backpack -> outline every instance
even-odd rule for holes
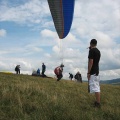
[[[60,67],[56,67],[54,70],[54,72],[57,76],[58,75],[61,73]]]
[[[15,71],[17,71],[17,67],[15,67]]]

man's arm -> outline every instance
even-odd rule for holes
[[[90,76],[90,72],[93,65],[93,59],[89,59],[88,64],[88,71],[87,76],[89,81]]]
[[[88,73],[90,73],[93,63],[93,59],[89,59],[88,64]]]

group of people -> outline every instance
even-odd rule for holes
[[[69,79],[72,80],[73,78],[73,76],[76,81],[77,79],[77,81],[82,83],[82,77],[79,71],[75,74],[75,76],[72,75],[74,74],[70,73],[69,74]]]
[[[45,76],[46,66],[43,62],[42,64],[42,72],[41,73],[42,77],[45,77],[46,75]],[[16,74],[20,74],[20,65],[17,65],[15,68]],[[37,75],[40,75],[40,69],[38,67],[37,71]]]
[[[45,76],[46,66],[43,62],[42,65],[42,70],[41,74],[40,73],[40,69],[38,67],[37,71],[37,75],[41,75],[43,76],[41,77],[45,77],[46,75]]]
[[[64,65],[62,63],[61,65],[55,68],[54,71],[55,74],[57,78],[57,82],[58,81],[63,77],[63,73],[62,75]],[[75,74],[75,76],[72,75],[74,74],[70,73],[69,74],[69,79],[72,80],[73,78],[73,76],[77,81],[82,83],[82,77],[79,71]]]
[[[100,101],[100,89],[99,80],[100,82],[99,77],[99,63],[101,55],[101,54],[97,47],[96,48],[97,44],[97,40],[96,39],[92,39],[90,42],[89,52],[88,57],[88,70],[87,74],[88,82],[88,92],[91,93],[95,93],[96,102],[95,100],[94,105],[95,107],[99,107],[101,106]],[[60,80],[63,76],[63,69],[64,65],[62,63],[61,65],[55,68],[54,71],[54,72],[57,77],[57,81],[61,81]],[[80,73],[81,72],[77,72],[75,76],[74,77],[76,80],[82,83],[82,77]],[[46,67],[44,63],[42,63],[42,70],[41,74],[44,78],[46,75],[45,76]],[[17,65],[15,68],[16,74],[20,74],[20,65]],[[69,73],[69,77],[72,81],[73,77],[72,73]],[[38,67],[37,74],[40,75],[40,70]]]

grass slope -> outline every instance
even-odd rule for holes
[[[87,91],[87,83],[79,83],[71,81],[62,80],[58,82],[53,79],[44,78],[36,77],[25,75],[20,75],[10,74],[0,73],[0,120],[120,120],[120,96],[119,92],[120,90],[120,86],[106,85],[101,85],[101,100],[102,106],[99,110],[99,108],[94,108],[92,104],[93,104],[94,100],[94,94],[88,94]]]

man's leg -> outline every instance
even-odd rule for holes
[[[95,92],[96,102],[96,106],[99,107],[100,107],[100,87],[99,82],[100,80],[99,76],[95,76],[95,80],[98,81],[96,83],[96,87],[97,91]]]
[[[101,107],[100,100],[100,92],[95,92],[95,94],[96,100],[94,104],[96,108],[97,107],[100,108]]]
[[[89,89],[91,94],[92,93],[94,92],[95,93],[95,97],[96,101],[94,103],[95,108],[96,107],[100,107],[100,89],[99,82],[96,81],[98,81],[98,77],[93,75],[91,75],[89,82],[88,80],[89,84],[88,89],[89,87],[88,91]]]
[[[19,70],[19,75],[20,73],[20,68]]]
[[[59,81],[61,79],[60,75],[57,75],[57,79],[58,77],[57,81]]]
[[[44,77],[44,71],[42,71],[42,77]]]
[[[43,74],[45,78],[45,70],[43,73]]]
[[[58,78],[57,81],[59,81],[62,77],[62,75],[58,75],[57,78]]]
[[[100,92],[95,92],[96,102],[99,103],[100,103]]]
[[[96,100],[94,104],[95,106],[96,107],[100,107],[101,106],[100,103],[100,92],[95,92],[95,96]]]

